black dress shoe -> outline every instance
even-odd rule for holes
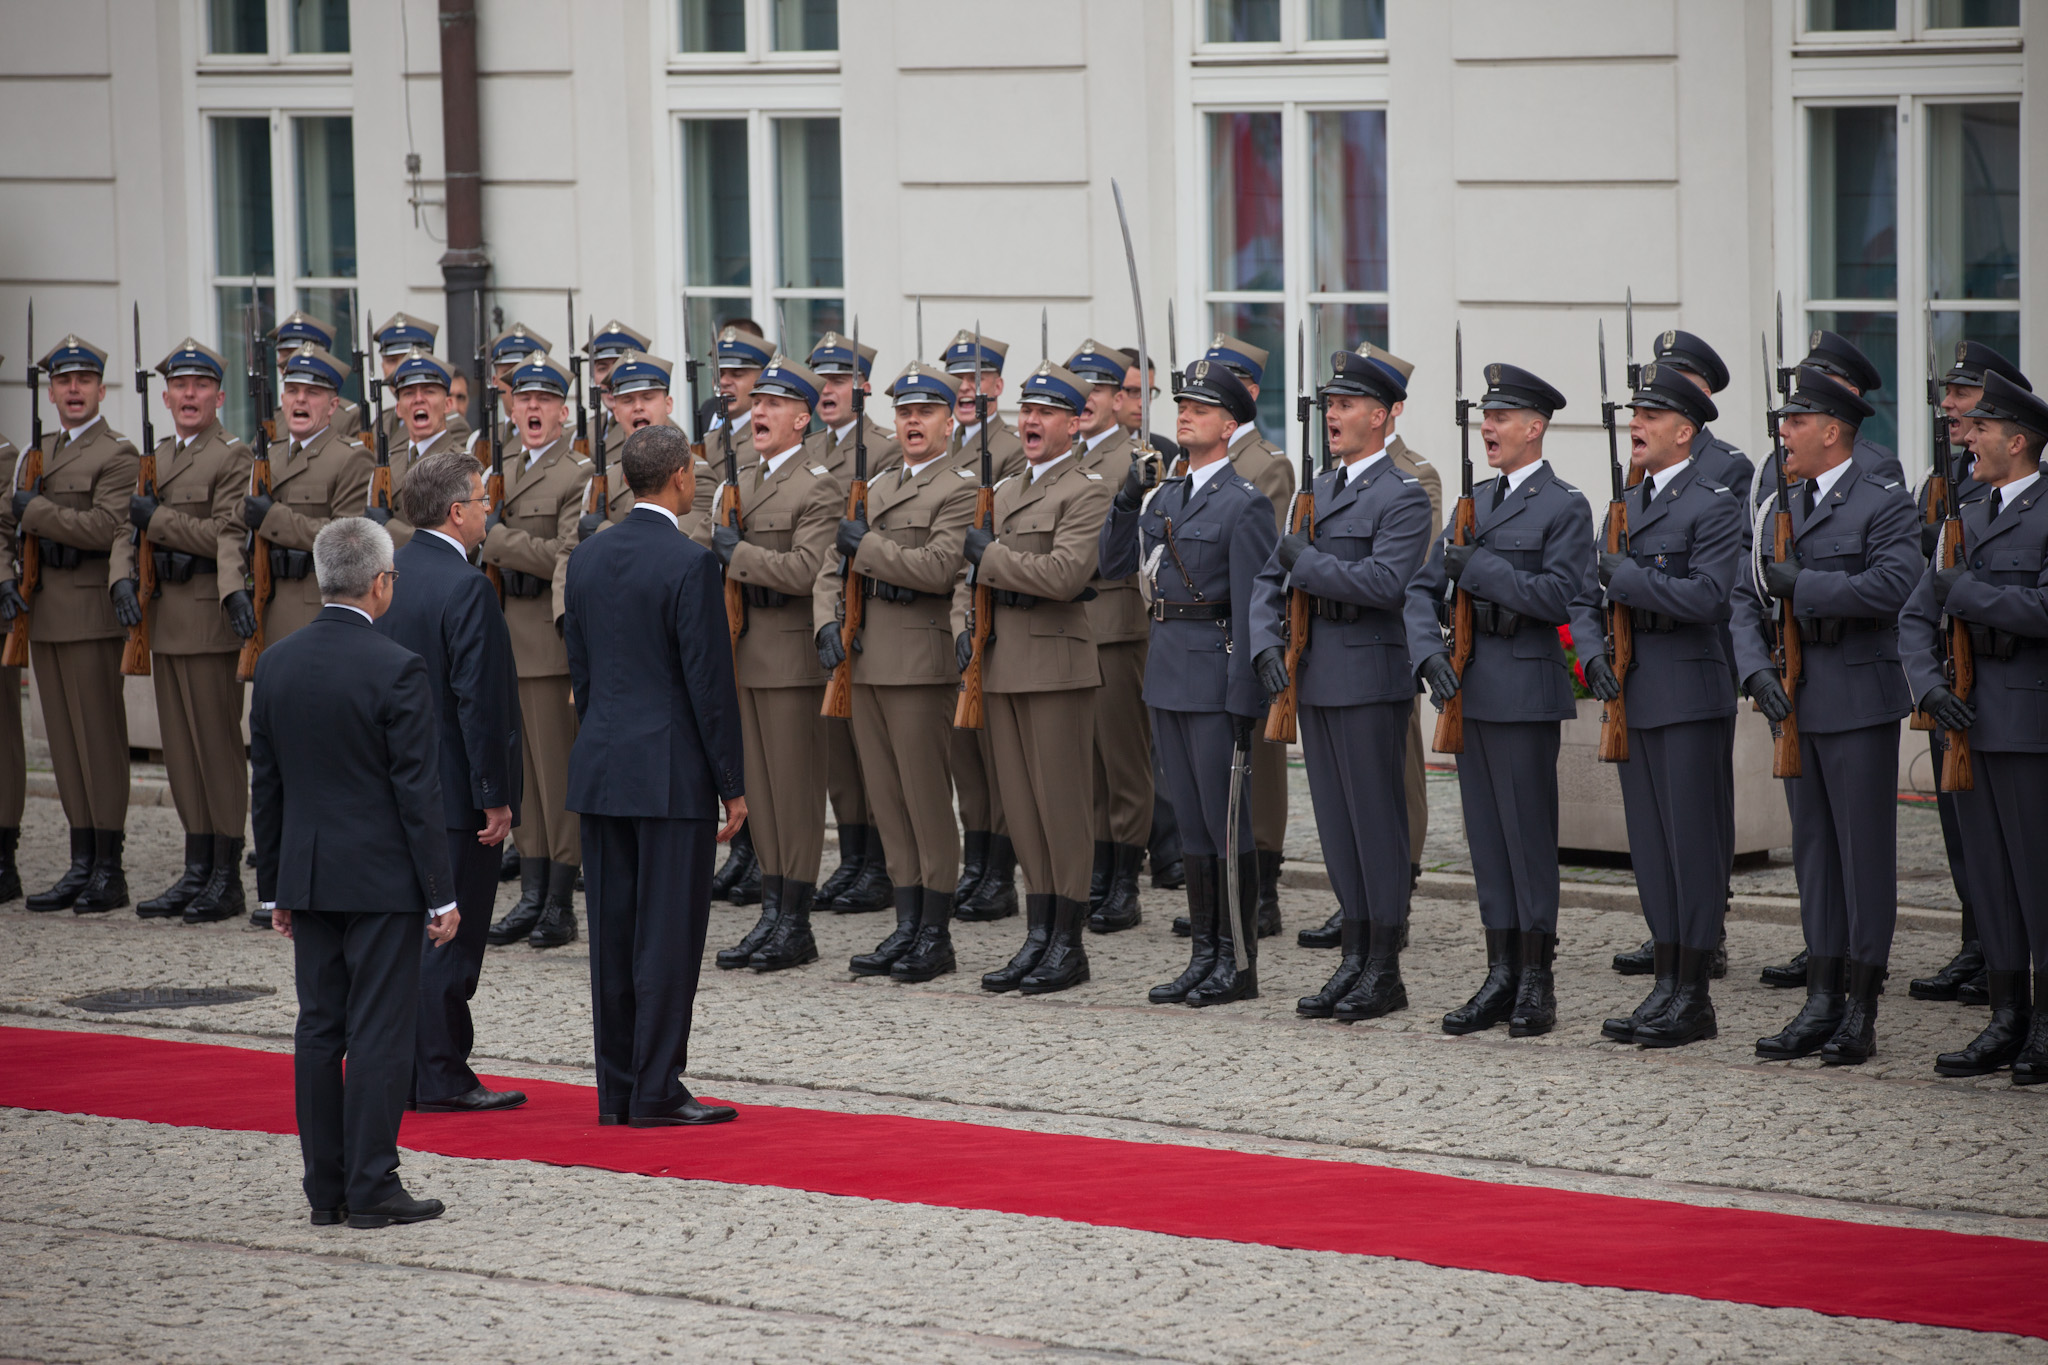
[[[889,975],[894,964],[910,950],[916,938],[922,916],[925,892],[920,886],[894,887],[897,912],[897,927],[870,952],[853,956],[848,964],[851,974],[858,976],[876,976]]]
[[[991,834],[988,838],[985,864],[981,875],[965,899],[957,897],[953,917],[964,922],[988,922],[1016,916],[1019,906],[1015,875],[1016,864],[1014,846],[1008,836]]]
[[[758,900],[762,908],[754,926],[733,947],[717,950],[714,963],[719,969],[733,970],[747,967],[753,955],[770,937],[781,914],[783,887],[783,878],[770,876],[762,879]]]
[[[1297,932],[1297,943],[1304,948],[1325,949],[1341,946],[1343,917],[1341,909],[1335,909],[1322,926],[1302,929]]]
[[[2032,1018],[2022,1048],[2011,1064],[2012,1083],[2017,1086],[2031,1086],[2048,1082],[2048,1011],[2037,1011]],[[2048,988],[2048,972],[2038,972],[2035,977],[2036,999]]]
[[[627,1126],[638,1128],[653,1128],[677,1126],[701,1126],[733,1121],[737,1114],[736,1108],[722,1105],[706,1105],[687,1094],[681,1105],[667,1114],[651,1116],[631,1116],[626,1119]]]
[[[1973,976],[1962,982],[1958,987],[1956,999],[1958,1003],[1976,1006],[1983,1006],[1989,1004],[1989,995],[1986,971],[1980,970]]]
[[[891,980],[909,983],[925,982],[955,971],[957,964],[948,924],[951,911],[951,893],[927,890],[923,892],[927,899],[925,917],[910,948],[889,967]]]
[[[1758,1039],[1755,1049],[1757,1057],[1766,1060],[1793,1060],[1819,1052],[1840,1026],[1847,1006],[1843,990],[1845,960],[1837,957],[1810,957],[1806,966],[1806,1000],[1796,1015],[1779,1033]]]
[[[1440,1027],[1447,1034],[1464,1035],[1490,1028],[1508,1019],[1513,1012],[1520,981],[1519,935],[1513,929],[1485,929],[1484,933],[1488,972],[1477,992],[1463,1005],[1443,1016]]]
[[[95,848],[94,831],[90,828],[71,828],[70,833],[71,862],[65,873],[47,890],[29,895],[25,907],[32,912],[45,913],[71,908],[89,880],[93,869]]]
[[[747,825],[743,824],[729,842],[727,855],[713,876],[711,884],[711,899],[730,901],[732,891],[756,864],[750,831]]]
[[[1663,1013],[1668,1007],[1677,984],[1678,949],[1676,944],[1653,944],[1653,964],[1654,984],[1651,991],[1629,1016],[1611,1017],[1602,1022],[1602,1036],[1610,1040],[1625,1043],[1634,1042],[1636,1030]]]
[[[1091,932],[1102,934],[1117,932],[1135,927],[1142,922],[1138,878],[1146,854],[1142,846],[1111,843],[1107,888],[1101,902],[1092,909],[1086,925]]]
[[[372,1229],[385,1227],[394,1223],[407,1224],[430,1220],[442,1216],[446,1206],[437,1199],[415,1199],[401,1191],[399,1195],[390,1200],[360,1210],[352,1209],[347,1213],[347,1226],[356,1229]]]
[[[525,1093],[517,1091],[494,1092],[481,1085],[469,1092],[442,1100],[417,1102],[417,1111],[429,1113],[470,1113],[512,1109],[524,1105],[528,1098]]]
[[[139,918],[178,918],[195,897],[204,889],[213,870],[213,835],[187,833],[185,837],[184,867],[180,877],[160,894],[137,904],[136,913]]]
[[[521,897],[486,931],[486,943],[492,946],[503,946],[528,937],[538,922],[546,899],[549,862],[544,858],[521,858],[519,878],[521,885]]]
[[[345,1204],[334,1208],[324,1209],[315,1208],[310,1211],[310,1223],[314,1226],[336,1226],[345,1222],[348,1216],[348,1210]]]
[[[1710,992],[1713,949],[1700,950],[1681,946],[1679,950],[1677,984],[1666,1011],[1634,1028],[1634,1042],[1642,1047],[1658,1049],[1678,1047],[1715,1038],[1719,1028]]]
[[[1652,974],[1654,967],[1654,943],[1647,939],[1638,948],[1615,954],[1612,960],[1612,969],[1622,975],[1643,975]]]
[[[1936,1074],[1948,1077],[1970,1077],[1990,1074],[2012,1065],[2021,1054],[2031,1032],[2032,1011],[2029,975],[2026,971],[1988,971],[1987,980],[1991,1017],[1983,1031],[1961,1051],[1938,1054],[1935,1065]]]
[[[1188,915],[1176,916],[1172,922],[1171,931],[1176,937],[1190,937],[1192,933],[1192,922]]]
[[[1760,973],[1760,981],[1765,985],[1781,989],[1797,989],[1808,984],[1809,952],[1803,947],[1790,961],[1784,964],[1765,966]]]
[[[1022,995],[1048,994],[1073,988],[1090,981],[1090,966],[1082,940],[1088,913],[1086,903],[1054,896],[1054,918],[1045,951],[1036,964],[1017,984]]]
[[[1886,973],[1885,964],[1872,964],[1850,960],[1847,965],[1847,1007],[1839,1027],[1822,1049],[1821,1056],[1824,1065],[1859,1065],[1875,1055],[1875,1018],[1878,1000]]]
[[[101,913],[127,906],[130,902],[123,866],[124,830],[94,830],[95,848],[94,861],[86,883],[70,907],[78,915]]]
[[[1152,861],[1151,881],[1154,888],[1162,890],[1182,890],[1185,885],[1185,864],[1183,856],[1176,856],[1162,865],[1156,856]]]
[[[1512,1011],[1508,1017],[1510,1037],[1528,1037],[1548,1034],[1556,1025],[1556,1005],[1553,970],[1556,934],[1532,930],[1519,933],[1521,973]]]
[[[815,893],[814,885],[785,877],[782,881],[782,901],[780,914],[768,936],[749,958],[747,965],[757,973],[792,969],[817,960],[819,955],[810,921]]]
[[[1027,932],[1021,948],[1004,967],[981,976],[981,987],[997,994],[1017,989],[1024,978],[1034,970],[1047,951],[1055,916],[1054,897],[1049,895],[1029,894],[1025,899]],[[960,917],[957,909],[954,917]]]
[[[578,939],[578,928],[574,905],[573,885],[577,870],[574,866],[548,862],[546,876],[546,891],[540,914],[526,940],[531,948],[542,950],[563,946]]]
[[[1088,902],[1091,916],[1098,911],[1107,895],[1112,873],[1113,853],[1114,845],[1109,841],[1097,839],[1093,843],[1089,897]]]
[[[1283,858],[1280,851],[1258,850],[1256,854],[1257,880],[1257,937],[1272,937],[1280,934],[1283,926],[1277,899],[1278,878]]]
[[[1356,985],[1334,1007],[1333,1018],[1340,1022],[1348,1023],[1380,1017],[1408,1007],[1408,999],[1399,969],[1399,960],[1402,925],[1367,924],[1368,941],[1365,963]]]

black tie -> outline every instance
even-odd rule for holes
[[[1990,517],[1993,521],[1999,516],[2002,509],[2002,489],[1994,488],[1991,493],[1989,503]]]
[[[1332,490],[1332,499],[1341,494],[1347,483],[1349,469],[1347,465],[1340,465],[1337,472],[1337,477]]]
[[[1810,479],[1806,481],[1803,493],[1803,521],[1811,521],[1815,514],[1816,502],[1816,482]]]
[[[1508,482],[1506,476],[1498,476],[1495,480],[1491,506],[1492,510],[1498,510],[1503,504],[1508,488]]]
[[[1641,485],[1642,491],[1642,514],[1646,515],[1654,498],[1654,485],[1652,480],[1646,476]]]

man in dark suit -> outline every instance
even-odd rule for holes
[[[467,1065],[474,1037],[469,1005],[478,983],[497,886],[498,848],[515,822],[521,782],[520,714],[510,633],[489,581],[468,559],[483,538],[488,508],[480,470],[472,456],[458,448],[426,457],[409,469],[399,511],[415,532],[393,560],[406,585],[376,624],[376,631],[422,657],[436,704],[442,816],[461,930],[447,947],[427,947],[422,960],[413,1097],[424,1112],[468,1112],[515,1107],[526,1100],[521,1091],[491,1092]]]
[[[610,529],[581,543],[569,558],[565,590],[565,637],[579,727],[568,769],[568,807],[581,816],[600,1123],[655,1127],[728,1121],[733,1108],[700,1104],[681,1081],[707,927],[715,841],[728,841],[746,817],[738,695],[726,630],[719,559],[679,531],[678,519],[693,506],[694,477],[687,435],[662,423],[634,432],[621,450],[620,467],[635,496],[634,508]]]
[[[370,628],[392,602],[396,573],[389,534],[370,520],[349,516],[330,521],[313,541],[313,561],[324,605],[312,622],[265,650],[258,667],[250,716],[253,811],[259,900],[277,930],[294,940],[299,1015],[295,1035],[296,1112],[313,1224],[370,1228],[437,1217],[441,1201],[412,1199],[398,1180],[396,1140],[413,1065],[422,934],[441,951],[460,929],[444,837],[433,692],[423,660]]]

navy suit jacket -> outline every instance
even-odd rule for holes
[[[479,829],[485,810],[511,806],[516,826],[523,777],[516,667],[504,614],[487,577],[444,538],[421,530],[393,558],[399,575],[391,608],[375,624],[376,631],[420,656],[427,668],[430,691],[438,700],[440,777],[446,829]]]
[[[454,901],[440,789],[436,721],[439,709],[422,659],[377,633],[363,615],[332,604],[302,629],[265,649],[258,662],[250,713],[252,796],[259,899],[290,910],[342,913],[421,913]]]
[[[638,506],[605,534],[582,542],[569,557],[565,591],[565,637],[579,730],[570,759],[567,806],[583,815],[717,820],[720,801],[744,794],[743,759],[737,690],[722,595],[722,581],[716,556],[681,533],[656,509]]]

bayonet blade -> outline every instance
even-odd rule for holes
[[[1459,401],[1463,400],[1462,365],[1462,322],[1457,322],[1454,329],[1454,395]]]
[[[1777,368],[1782,369],[1784,365],[1784,319],[1782,293],[1776,296],[1775,322],[1776,338],[1776,356]]]
[[[1306,378],[1307,372],[1307,350],[1306,321],[1298,322],[1297,347],[1297,396],[1306,396],[1308,390]]]
[[[1179,375],[1175,313],[1174,302],[1170,297],[1167,304],[1167,325],[1169,348],[1169,367],[1175,375]]]
[[[777,301],[776,306],[778,339],[776,347],[784,356],[788,356],[785,304],[781,301]]]
[[[1633,368],[1633,324],[1632,287],[1625,289],[1625,364]]]
[[[921,364],[924,359],[922,320],[922,302],[921,294],[916,296],[915,317],[915,359]]]
[[[1604,319],[1598,321],[1598,357],[1601,399],[1604,407],[1608,399],[1607,368],[1604,335]]]
[[[1041,362],[1049,362],[1049,310],[1042,305],[1041,316]]]

